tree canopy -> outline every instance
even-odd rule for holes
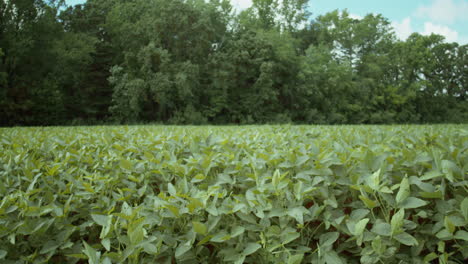
[[[308,0],[254,0],[252,7],[237,13],[228,0],[89,0],[78,6],[65,6],[64,1],[28,0],[0,1],[0,126],[23,125],[93,124],[110,122],[133,123],[157,122],[175,124],[222,124],[281,123],[285,122],[319,124],[417,123],[468,122],[468,66],[467,45],[446,42],[442,36],[413,34],[405,41],[397,39],[389,20],[380,15],[370,14],[361,19],[352,18],[346,10],[337,10],[312,19],[307,9]]]

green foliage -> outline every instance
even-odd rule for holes
[[[251,7],[240,12],[235,11],[228,0],[88,0],[79,5],[65,7],[65,1],[18,0],[0,2],[0,126],[115,123],[222,124],[283,123],[346,124],[431,123],[463,123],[468,121],[467,45],[448,43],[439,35],[424,36],[415,33],[405,41],[397,40],[389,20],[378,14],[369,14],[361,19],[351,18],[347,10],[336,10],[309,20],[308,0],[254,0]]]
[[[437,259],[446,263],[462,263],[468,256],[468,198],[466,178],[468,159],[468,131],[466,126],[266,126],[226,127],[113,126],[103,127],[0,128],[0,261],[5,264],[22,262],[35,263],[311,263],[423,263]]]

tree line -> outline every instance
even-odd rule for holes
[[[65,6],[64,1],[26,0],[0,1],[0,126],[120,123],[217,124],[282,123],[286,122],[316,124],[419,123],[468,122],[468,46],[447,42],[439,35],[424,36],[414,32],[405,42],[397,38],[388,19],[380,15],[370,14],[361,19],[352,18],[346,10],[337,10],[312,19],[307,10],[307,0],[254,0],[251,8],[236,13],[229,0],[89,0],[78,6]]]

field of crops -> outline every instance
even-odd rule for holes
[[[256,126],[234,127],[171,127],[163,126],[28,128],[0,128],[0,263],[291,263],[464,263],[468,256],[468,125],[452,126]]]

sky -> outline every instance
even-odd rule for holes
[[[312,17],[316,17],[336,9],[347,9],[350,14],[356,18],[362,17],[370,13],[381,14],[392,22],[396,34],[400,39],[405,40],[412,32],[418,32],[424,35],[429,35],[433,33],[439,34],[445,36],[448,42],[457,42],[464,44],[468,44],[468,0],[367,0],[309,0],[309,8],[312,13]],[[252,0],[231,0],[233,6],[240,10],[251,6]],[[67,0],[68,4],[83,3],[86,0]]]

